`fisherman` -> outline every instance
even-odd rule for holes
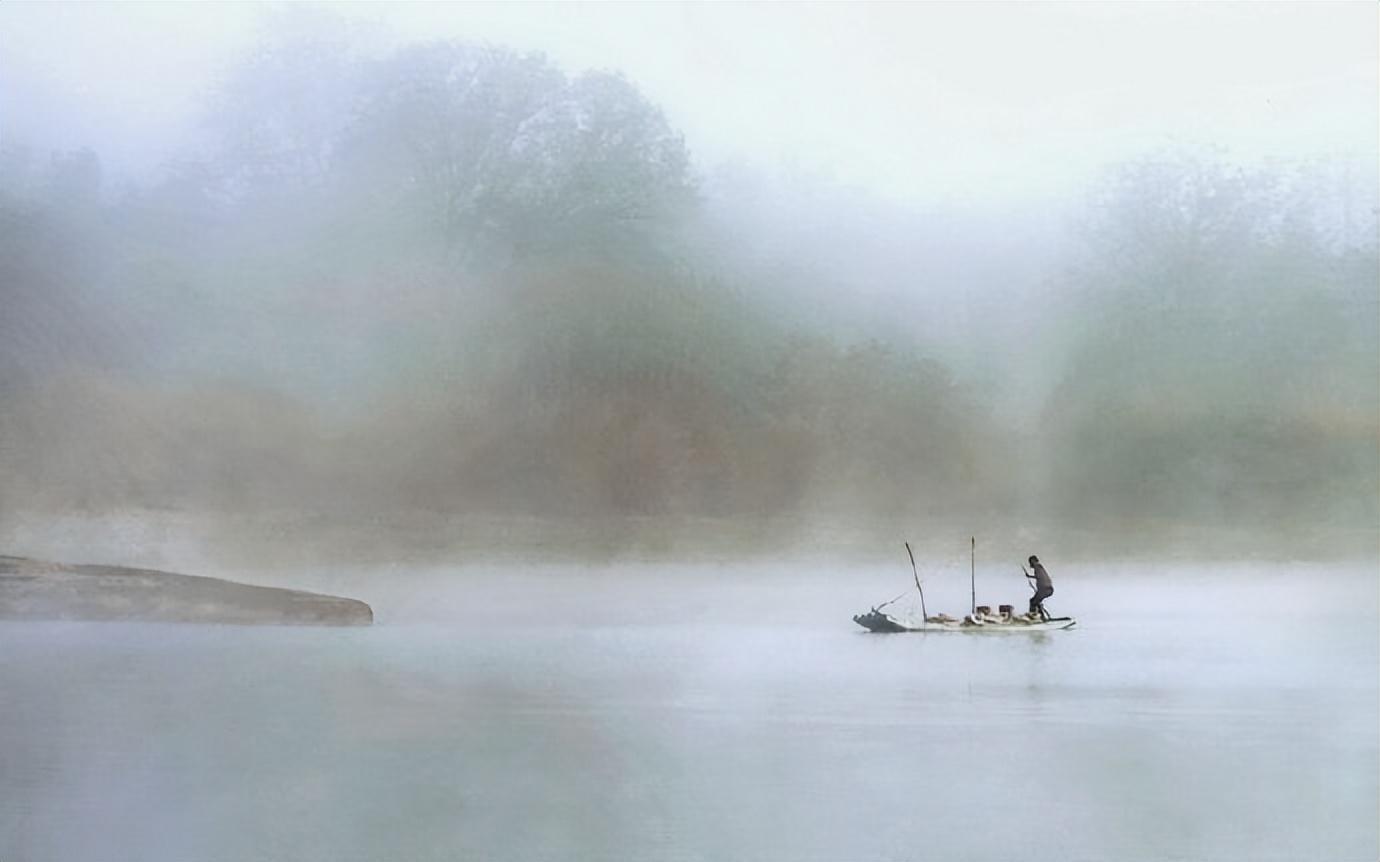
[[[1033,618],[1037,616],[1042,619],[1046,617],[1042,602],[1054,593],[1050,576],[1036,555],[1032,555],[1027,559],[1034,573],[1026,575],[1035,581],[1035,591],[1029,601],[1029,615]]]

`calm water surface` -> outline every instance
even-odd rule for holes
[[[848,617],[902,589],[908,570],[793,571],[730,567],[356,572],[301,576],[296,582],[371,599],[380,625],[364,630],[55,624],[0,624],[0,861],[325,860],[997,860],[1314,860],[1370,862],[1380,857],[1380,642],[1374,569],[1051,569],[1057,580],[1053,610],[1080,616],[1078,630],[1033,636],[866,635]],[[967,607],[967,578],[944,576],[927,585],[931,612]],[[1015,601],[1025,588],[1010,577],[979,600]]]

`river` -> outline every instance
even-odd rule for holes
[[[1055,566],[1052,611],[1080,618],[1076,630],[1024,636],[869,635],[849,617],[907,587],[908,568],[760,566],[479,567],[302,572],[297,582],[370,600],[380,622],[370,629],[330,629],[26,623],[0,625],[0,860],[7,862],[247,862],[251,860],[1007,860],[1196,860],[1372,862],[1380,856],[1380,586],[1373,566]],[[967,609],[966,570],[926,578],[929,611]],[[1018,573],[1000,584],[984,573],[979,601],[1017,601],[1025,590]]]

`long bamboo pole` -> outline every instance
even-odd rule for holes
[[[922,587],[918,577],[918,573],[912,551],[907,541],[905,546],[909,555],[917,588],[919,592],[922,608],[922,617],[927,623],[928,617]]]

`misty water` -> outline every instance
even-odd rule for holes
[[[1377,585],[1372,567],[1281,566],[1055,567],[1054,611],[1080,617],[1077,630],[1029,636],[867,635],[848,618],[905,587],[905,568],[618,566],[300,573],[299,581],[348,591],[373,602],[380,622],[367,630],[33,623],[0,625],[0,860],[106,860],[665,859],[840,860],[926,859],[1131,860],[1374,860],[1378,847]],[[930,612],[967,606],[967,571],[951,570],[926,577]],[[1025,588],[1018,578],[980,572],[979,601],[1018,601]]]

